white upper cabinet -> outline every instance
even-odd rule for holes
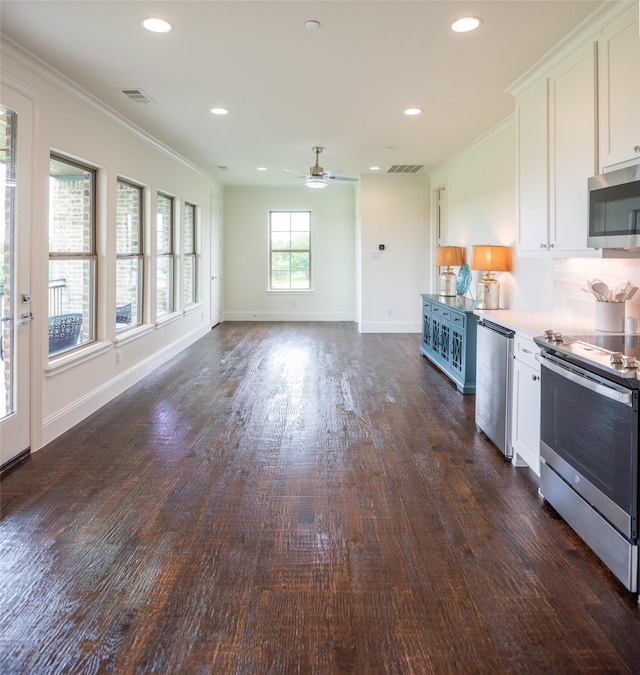
[[[551,73],[549,80],[549,136],[550,140],[549,203],[549,246],[554,251],[581,251],[587,249],[587,188],[588,178],[597,173],[596,158],[596,76],[595,43],[588,43],[569,57]]]
[[[548,105],[547,82],[545,78],[519,96],[516,102],[517,174],[517,206],[518,216],[516,246],[518,250],[529,251],[547,250],[548,244],[548,122],[547,109]]]
[[[638,21],[639,8],[635,5],[604,29],[598,41],[599,126],[599,163],[601,168],[634,159],[640,160],[640,39]]]
[[[516,247],[519,252],[546,252],[553,254],[587,252],[586,230],[587,216],[587,179],[596,172],[596,67],[594,42],[589,42],[566,58],[544,78],[518,95],[516,102],[517,138],[517,200],[518,222]]]

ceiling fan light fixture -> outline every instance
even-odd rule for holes
[[[310,177],[305,180],[305,186],[310,188],[317,189],[321,189],[327,187],[328,183],[325,179],[321,178],[314,177]]]

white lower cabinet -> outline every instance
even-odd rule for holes
[[[540,365],[535,359],[535,355],[540,350],[531,339],[516,335],[514,341],[514,361],[512,391],[512,431],[513,463],[517,466],[529,466],[539,477],[540,473],[539,459],[540,431]]]

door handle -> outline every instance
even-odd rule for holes
[[[25,324],[30,322],[33,321],[34,317],[32,312],[22,313],[20,323]]]

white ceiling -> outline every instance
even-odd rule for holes
[[[426,172],[512,114],[515,102],[504,90],[601,4],[603,0],[277,0],[171,0],[140,2],[133,0],[2,0],[1,32],[227,185],[303,185],[300,179],[282,169],[308,171],[314,160],[312,145],[325,146],[320,165],[353,176],[369,173],[369,166],[378,165],[385,172],[392,164],[423,164]],[[484,21],[475,33],[455,34],[448,27],[454,19],[471,13]],[[154,15],[168,19],[176,28],[169,34],[151,34],[141,27],[142,19]],[[147,104],[134,103],[119,90],[125,88],[141,88],[155,101]],[[226,106],[231,112],[223,118],[209,113],[212,106]],[[410,106],[424,109],[419,117],[404,117],[403,110]],[[308,31],[303,23],[311,18],[321,22],[320,30]]]

